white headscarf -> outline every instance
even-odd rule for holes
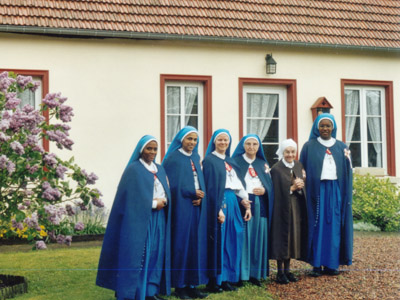
[[[288,139],[281,142],[279,147],[276,153],[278,155],[279,159],[279,160],[283,158],[283,154],[284,150],[288,147],[293,147],[297,152],[297,146],[296,142],[292,139]]]

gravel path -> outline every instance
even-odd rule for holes
[[[400,234],[372,233],[368,233],[356,232],[354,239],[354,244],[353,265],[340,267],[340,276],[322,276],[318,278],[314,278],[306,275],[311,268],[308,264],[295,261],[292,264],[292,270],[299,275],[300,281],[296,283],[291,283],[287,285],[279,285],[274,281],[267,285],[267,290],[278,297],[276,299],[299,299],[303,300],[314,299],[330,300],[335,299],[365,299],[400,300]],[[272,262],[272,268],[276,268],[275,262]],[[272,280],[276,276],[272,273]]]

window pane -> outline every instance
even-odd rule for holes
[[[195,127],[197,130],[198,126],[198,117],[196,116],[185,116],[185,125],[187,125]]]
[[[361,143],[351,143],[349,147],[351,154],[352,163],[353,167],[361,167]]]
[[[382,144],[378,143],[369,143],[368,146],[368,166],[371,167],[382,167]]]
[[[188,114],[197,114],[198,112],[198,88],[196,87],[185,87],[185,113]]]
[[[383,141],[382,140],[381,123],[381,118],[377,117],[367,117],[368,138],[368,141],[379,142]]]
[[[263,145],[264,154],[265,154],[267,160],[270,167],[272,167],[278,160],[276,153],[277,149],[278,151],[278,146],[277,144],[275,145]]]
[[[366,97],[367,111],[367,115],[371,115],[380,116],[381,114],[381,98],[380,91],[379,91],[370,90],[366,91]]]
[[[278,120],[248,119],[247,122],[247,134],[252,133],[256,134],[260,136],[261,139],[263,135],[264,137],[261,142],[275,143],[279,143],[279,122]]]
[[[346,141],[360,141],[361,137],[360,136],[360,117],[346,117]]]
[[[360,94],[359,90],[345,90],[345,115],[360,115]]]
[[[31,105],[34,109],[35,107],[35,92],[32,91],[28,89],[28,90],[23,91],[22,93],[18,93],[18,98],[21,99],[19,106],[21,109],[27,104]]]
[[[172,142],[172,140],[177,133],[180,129],[180,116],[167,116],[167,143],[170,142]]]
[[[267,94],[251,93],[247,93],[247,117],[255,117],[270,118],[274,117],[275,118],[279,117],[279,102],[278,104],[279,95],[275,94]]]
[[[168,86],[167,89],[167,113],[170,114],[179,114],[180,112],[180,87],[176,87]]]

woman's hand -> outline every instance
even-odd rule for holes
[[[159,210],[160,210],[166,206],[167,204],[167,200],[164,198],[157,198],[152,200],[157,201],[157,205],[156,209]]]
[[[241,204],[246,210],[249,209],[250,209],[252,201],[249,201],[248,199],[244,199],[240,202]]]
[[[290,188],[290,189],[292,192],[298,190],[302,190],[300,189],[304,188],[304,181],[302,179],[298,178],[296,178],[293,182],[293,184]]]
[[[225,216],[222,210],[220,210],[218,216],[218,222],[222,224],[222,222],[223,224],[225,220]]]
[[[200,198],[201,199],[193,200],[192,202],[193,206],[200,206],[202,199]]]
[[[254,194],[258,196],[261,196],[265,194],[265,188],[263,187],[257,187],[259,188],[254,188],[253,191]]]
[[[196,190],[196,196],[199,200],[200,199],[204,198],[204,192],[201,190]]]
[[[249,221],[252,217],[251,211],[250,209],[246,209],[244,217],[243,216],[244,221]]]

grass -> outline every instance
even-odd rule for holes
[[[13,299],[24,300],[22,299],[39,300],[61,300],[72,299],[77,300],[82,299],[109,300],[114,299],[114,292],[109,290],[95,286],[97,267],[101,246],[101,241],[93,241],[91,242],[79,242],[73,243],[71,247],[54,244],[48,245],[49,249],[42,251],[31,251],[31,246],[27,245],[3,246],[0,247],[0,274],[6,274],[23,276],[28,279],[28,293],[18,296]],[[227,292],[220,294],[212,294],[206,299],[237,300],[244,300],[248,299],[263,300],[273,299],[264,288],[260,288],[246,283],[244,287],[240,288],[237,292]],[[178,299],[175,297],[171,296],[167,299]]]

